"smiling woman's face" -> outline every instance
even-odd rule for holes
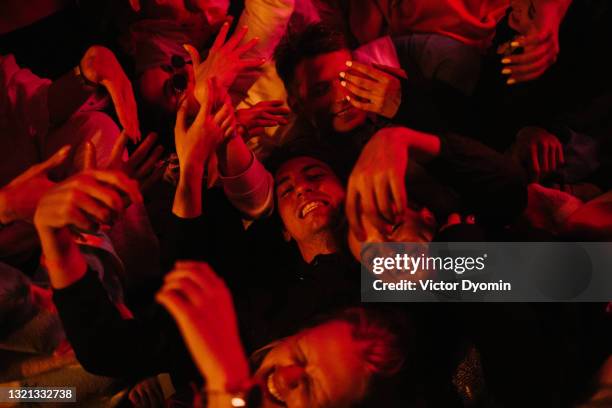
[[[370,377],[370,373],[362,356],[365,342],[354,340],[352,333],[352,327],[349,323],[335,320],[303,331],[278,343],[266,356],[256,374],[264,386],[263,408],[283,407],[296,408],[348,407],[364,397]]]
[[[346,97],[349,93],[347,89],[340,84],[341,79],[339,73],[347,70],[346,62],[353,58],[348,50],[338,50],[307,59],[301,62],[296,68],[294,81],[297,85],[297,97],[301,112],[312,119],[321,130],[331,130],[341,133],[348,132],[360,126],[365,122],[367,115],[365,111],[356,108],[347,101]]]

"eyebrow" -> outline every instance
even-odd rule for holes
[[[302,167],[301,173],[305,173],[313,169],[314,169],[318,168],[322,170],[326,170],[328,169],[324,166],[320,164],[313,164],[306,166],[303,169]]]
[[[282,185],[290,180],[290,176],[285,176],[278,181],[277,181],[276,185],[276,189],[277,189],[282,186]]]
[[[306,173],[311,170],[316,169],[320,169],[325,171],[329,170],[326,167],[320,164],[312,164],[304,167],[300,170],[300,173]],[[276,182],[276,189],[279,189],[282,185],[290,180],[290,176],[288,175],[281,178],[281,179]]]

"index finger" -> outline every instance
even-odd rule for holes
[[[209,54],[216,51],[224,44],[229,28],[229,24],[226,20],[226,22],[224,22],[211,48],[210,49]]]
[[[537,46],[546,42],[552,34],[550,33],[537,33],[518,38],[510,44],[512,45],[510,46],[517,47]]]
[[[127,195],[131,202],[142,204],[143,200],[139,190],[137,182],[127,177],[124,173],[113,171],[106,171],[94,170],[91,174],[95,179],[108,184]]]
[[[378,78],[382,75],[388,75],[383,72],[375,69],[365,64],[361,63],[357,61],[346,61],[346,66],[354,70],[366,75],[372,79],[378,82]]]
[[[244,25],[234,33],[226,43],[225,46],[228,49],[233,51],[243,39],[245,36],[248,30],[248,26]],[[254,38],[247,43],[248,44],[250,43],[254,40],[258,40]]]
[[[109,161],[109,166],[113,166],[117,163],[121,163],[123,154],[128,139],[125,130],[123,130],[113,146],[110,156]]]

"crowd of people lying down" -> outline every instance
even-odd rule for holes
[[[0,152],[6,156],[0,161],[0,387],[75,387],[78,406],[91,407],[518,407],[612,406],[612,303],[362,303],[360,259],[364,242],[612,242],[612,80],[607,59],[612,41],[612,4],[606,0],[101,0],[0,1]]]

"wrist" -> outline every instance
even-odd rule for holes
[[[180,218],[194,218],[200,216],[202,211],[201,201],[202,189],[202,179],[203,169],[198,176],[189,171],[181,170],[179,181],[176,191],[173,204],[173,213]]]
[[[82,277],[86,273],[87,265],[76,244],[70,230],[66,227],[58,229],[46,227],[37,226],[38,233],[40,238],[43,255],[43,264],[47,268],[52,287],[56,289],[61,289],[71,285]]]
[[[208,383],[204,392],[206,396],[207,406],[212,408],[223,407],[255,407],[260,405],[261,395],[261,390],[256,382],[249,379],[242,383],[240,388],[235,389],[215,388]]]

